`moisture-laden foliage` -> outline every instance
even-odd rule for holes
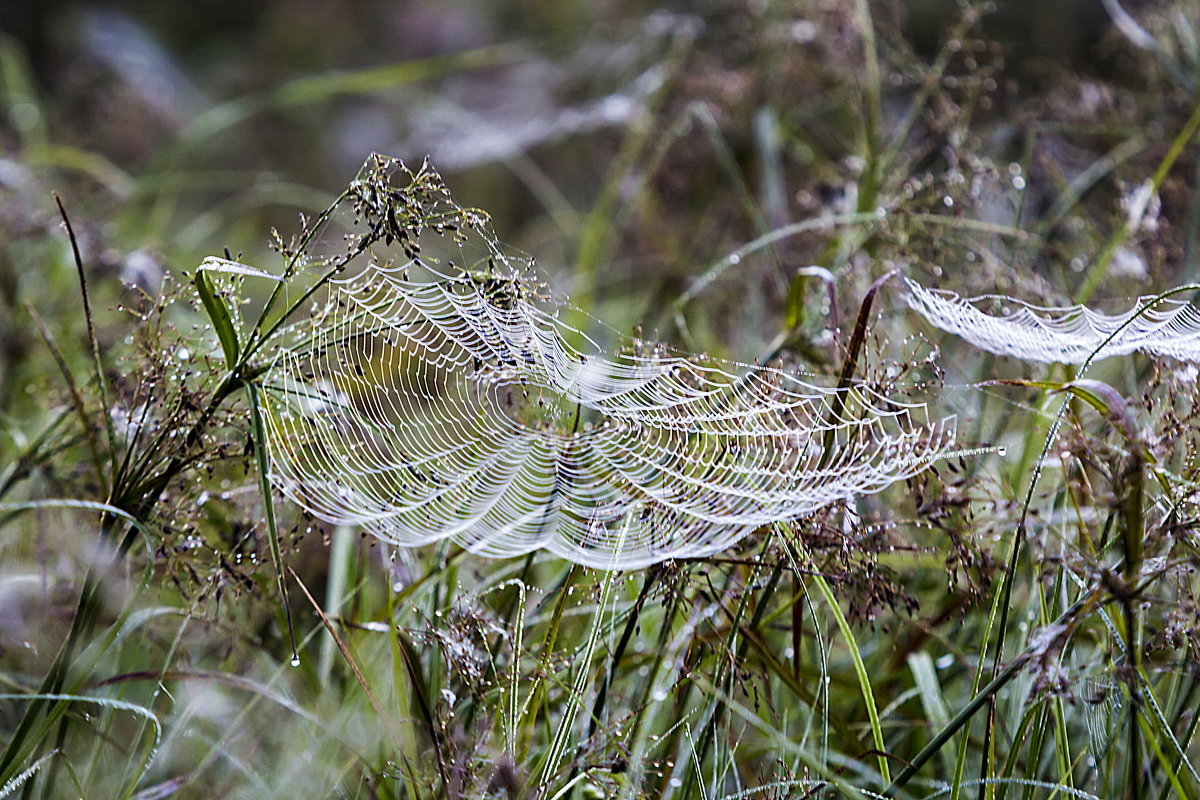
[[[482,214],[458,208],[428,165],[415,175],[394,159],[375,155],[349,189],[347,199],[365,233],[349,237],[345,254],[318,258],[298,253],[307,270],[320,272],[334,262],[339,273],[304,321],[291,327],[264,377],[275,483],[283,492],[327,522],[356,525],[396,545],[420,545],[450,539],[476,554],[508,558],[541,548],[594,568],[621,569],[720,552],[753,531],[865,493],[874,493],[925,468],[953,443],[953,424],[913,425],[908,418],[925,410],[861,384],[823,389],[783,369],[676,356],[660,345],[635,340],[611,357],[564,320],[573,308],[540,293],[533,266],[500,250]]]
[[[53,4],[10,0],[0,17],[0,680],[0,798],[282,798],[512,800],[753,800],[761,797],[1022,800],[1200,798],[1200,441],[1198,377],[1189,300],[1200,236],[1197,8],[1185,3],[1079,3],[1078,27],[1045,23],[1058,4],[713,1],[686,15],[643,4],[368,3],[351,7],[267,0],[237,17],[154,13],[125,2],[65,15]],[[371,148],[437,164],[410,172],[376,159],[341,196],[331,196]],[[28,44],[9,37],[10,4],[62,26]]]

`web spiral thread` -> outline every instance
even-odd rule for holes
[[[1195,306],[1183,301],[1163,299],[1147,310],[1138,313],[1153,297],[1141,297],[1125,314],[1107,315],[1081,305],[1070,307],[1038,307],[1009,297],[987,296],[967,299],[947,290],[928,289],[908,279],[907,303],[932,325],[962,338],[979,348],[993,353],[1048,363],[1084,363],[1095,353],[1092,361],[1139,352],[1187,361],[1200,361],[1200,313]],[[983,309],[997,303],[1000,315],[989,314]]]
[[[638,342],[609,354],[560,318],[563,308],[531,282],[529,266],[501,251],[478,218],[466,224],[486,242],[481,252],[471,252],[455,222],[450,256],[434,257],[414,244],[449,217],[437,207],[451,202],[439,187],[415,217],[411,202],[404,223],[420,230],[399,236],[394,205],[360,202],[357,209],[371,231],[351,248],[365,264],[330,281],[326,298],[289,331],[265,380],[273,480],[282,492],[322,520],[358,526],[384,540],[407,547],[449,540],[486,557],[510,557],[542,549],[585,565],[608,569],[637,568],[672,558],[695,557],[719,552],[762,525],[797,518],[834,502],[875,491],[920,472],[954,443],[954,419],[924,424],[924,407],[881,396],[863,385],[841,390],[810,385],[779,369],[671,354],[663,348]],[[400,241],[403,258],[388,261],[388,238]]]

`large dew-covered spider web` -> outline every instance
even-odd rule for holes
[[[926,318],[932,325],[961,337],[979,348],[998,354],[1042,362],[1081,363],[1140,351],[1152,355],[1167,356],[1184,361],[1200,361],[1200,311],[1190,303],[1171,299],[1162,299],[1145,308],[1154,298],[1141,296],[1125,314],[1107,315],[1081,305],[1070,307],[1039,307],[1008,297],[991,295],[973,298],[964,298],[950,291],[929,289],[907,279],[909,306]],[[998,313],[992,314],[985,310],[990,307]]]
[[[498,248],[481,214],[456,207],[431,169],[411,173],[390,159],[376,158],[349,191],[361,232],[347,238],[342,256],[314,258],[313,270],[331,264],[340,271],[327,285],[327,292],[288,333],[265,380],[273,478],[280,491],[321,519],[359,526],[382,539],[405,547],[450,540],[482,556],[509,557],[543,549],[585,565],[608,569],[639,567],[671,558],[712,555],[765,524],[797,518],[829,503],[876,491],[922,470],[953,444],[953,419],[925,424],[923,407],[881,396],[863,385],[839,391],[805,383],[784,370],[679,355],[636,340],[608,354],[564,319],[575,312],[534,281],[530,265]]]

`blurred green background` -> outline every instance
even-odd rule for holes
[[[10,305],[33,269],[20,248],[57,222],[48,191],[57,189],[80,224],[87,267],[101,275],[147,280],[165,269],[186,269],[224,248],[262,262],[272,226],[286,235],[298,228],[297,215],[322,209],[372,151],[433,162],[461,203],[488,210],[501,240],[536,256],[543,271],[580,305],[623,332],[637,324],[676,344],[749,360],[762,353],[783,326],[797,268],[817,262],[839,274],[878,231],[838,239],[827,225],[761,249],[687,298],[686,333],[668,306],[729,252],[771,229],[869,204],[893,210],[973,215],[973,208],[939,206],[931,184],[980,162],[1026,165],[1027,189],[1019,200],[976,200],[989,220],[1022,223],[1044,214],[1058,192],[1132,132],[1155,139],[1167,133],[1161,114],[1175,107],[1167,62],[1188,66],[1180,26],[1195,9],[1143,3],[1148,19],[1160,25],[1167,59],[1155,59],[1114,27],[1100,0],[1025,0],[983,4],[734,0],[656,5],[633,2],[311,2],[79,3],[9,0],[0,9],[3,82],[3,277]],[[935,244],[892,241],[888,252],[865,248],[875,259],[943,261]],[[886,172],[867,187],[861,185],[866,162]],[[10,327],[4,341],[21,351],[21,331]],[[1037,262],[1046,252],[1000,256]],[[950,263],[963,263],[964,252],[947,246]],[[903,182],[922,184],[904,200]],[[1131,158],[1118,148],[1114,169]],[[730,306],[746,317],[731,324]],[[933,79],[922,64],[945,71]]]

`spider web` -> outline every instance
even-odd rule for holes
[[[967,299],[947,290],[928,289],[906,278],[908,305],[936,327],[959,336],[978,347],[993,353],[1042,362],[1078,363],[1141,352],[1188,361],[1200,361],[1200,311],[1187,302],[1164,299],[1148,310],[1138,313],[1153,297],[1140,297],[1128,313],[1116,315],[1106,315],[1081,305],[1070,307],[1038,307],[1009,297],[990,295]],[[994,303],[1000,315],[988,314],[983,308]]]
[[[720,551],[761,526],[798,517],[857,494],[872,493],[924,469],[954,443],[954,418],[924,425],[924,407],[885,397],[862,385],[842,390],[814,386],[780,369],[673,354],[664,347],[635,341],[610,354],[560,317],[566,307],[532,279],[532,265],[499,249],[482,216],[455,206],[432,170],[410,173],[397,162],[378,158],[353,203],[371,232],[350,237],[345,266],[363,261],[359,271],[329,280],[327,297],[289,330],[264,381],[274,483],[284,494],[322,520],[359,526],[381,539],[409,547],[448,539],[485,557],[510,557],[542,549],[593,568],[635,568],[672,558],[704,556]],[[393,175],[410,182],[407,190],[382,182]],[[444,247],[435,257],[430,238]]]

